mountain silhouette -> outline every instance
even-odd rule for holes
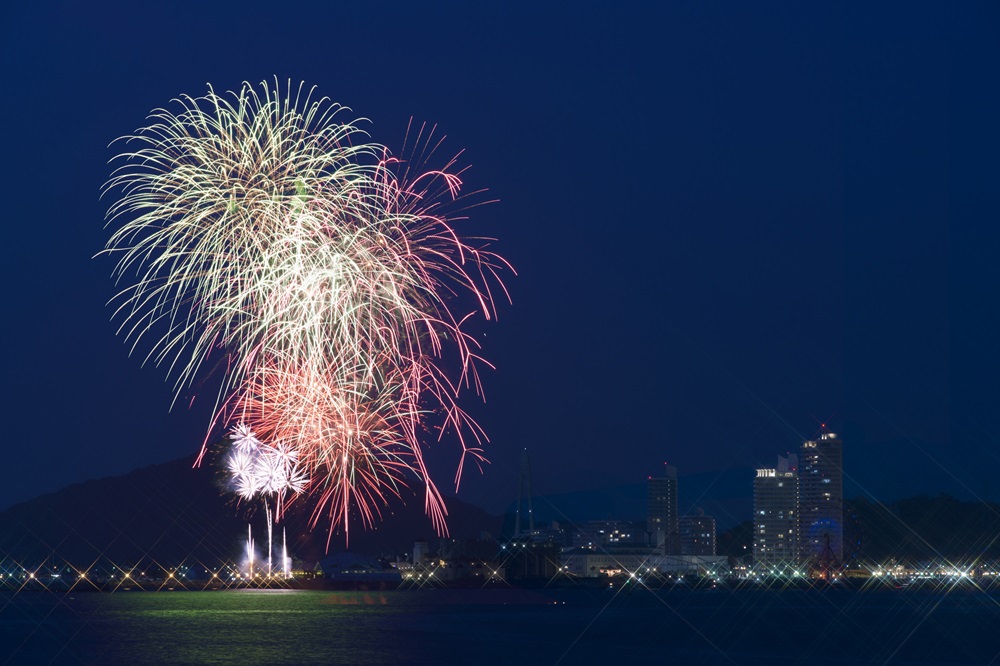
[[[245,551],[249,528],[259,553],[267,541],[267,517],[262,500],[237,502],[234,494],[226,491],[220,474],[210,466],[193,467],[194,458],[185,458],[138,469],[125,475],[84,482],[20,503],[0,512],[0,566],[29,566],[45,561],[66,562],[82,567],[103,561],[123,565],[146,561],[172,567],[185,563],[211,567],[241,558]],[[367,530],[356,520],[350,525],[349,541],[341,529],[329,534],[329,518],[322,514],[313,529],[308,501],[292,501],[280,520],[272,526],[276,554],[285,533],[290,557],[306,562],[316,562],[327,553],[346,550],[389,557],[409,553],[416,539],[433,541],[436,535],[423,510],[423,495],[404,488],[382,511],[382,517],[375,527]],[[455,498],[446,498],[449,530],[453,538],[478,538],[483,531],[498,537],[503,520]]]

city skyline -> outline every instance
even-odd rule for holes
[[[191,474],[184,460],[140,470],[122,477],[78,485],[0,513],[5,538],[0,546],[9,573],[19,567],[65,562],[77,567],[91,563],[159,567],[236,561],[249,547],[261,553],[270,542],[269,524],[263,511],[247,506],[237,511],[213,501],[217,494],[210,469]],[[758,546],[780,534],[791,535],[799,523],[792,511],[766,518],[755,510],[756,519],[723,531],[722,551],[704,545],[714,540],[714,518],[698,510],[680,516],[680,552],[667,553],[646,527],[648,520],[611,519],[593,514],[580,518],[562,518],[557,524],[546,521],[518,534],[514,528],[513,506],[505,520],[470,505],[456,504],[454,537],[425,539],[419,504],[392,518],[387,533],[379,530],[361,534],[361,542],[352,541],[352,552],[395,559],[415,539],[431,552],[456,540],[477,539],[486,545],[525,543],[557,546],[548,558],[570,557],[573,551],[598,553],[609,563],[618,555],[635,562],[651,557],[663,567],[706,566],[710,561],[689,558],[722,556],[710,565],[717,569],[721,562],[735,576],[778,574],[808,576],[821,557],[798,557],[794,543],[785,545],[784,552],[771,557]],[[959,502],[944,495],[933,498],[915,498],[888,506],[858,498],[847,502],[844,537],[850,536],[850,554],[841,562],[831,557],[830,568],[835,571],[866,569],[871,575],[896,563],[910,569],[942,563],[952,567],[979,566],[978,561],[1000,561],[996,538],[998,506]],[[780,456],[776,467],[743,479],[758,491],[755,507],[798,508],[795,462]],[[307,517],[292,512],[281,522],[275,543],[297,561],[325,558],[325,536],[307,527]],[[773,482],[765,493],[772,499],[762,502],[761,483]],[[761,540],[757,526],[767,526],[767,540]],[[329,552],[343,552],[342,541]],[[691,536],[706,538],[700,545]],[[246,543],[249,530],[254,545]]]

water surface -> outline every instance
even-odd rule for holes
[[[1000,664],[1000,595],[972,590],[717,590],[623,591],[593,590],[421,590],[374,592],[263,590],[85,593],[21,592],[0,596],[0,664],[240,664],[596,664],[649,663],[688,664]]]

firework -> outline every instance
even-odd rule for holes
[[[274,444],[266,444],[257,439],[252,430],[242,423],[234,428],[230,438],[234,443],[227,461],[227,465],[234,491],[246,499],[251,499],[258,496],[276,496],[280,505],[285,493],[299,494],[304,491],[308,478],[298,465],[299,452],[279,441]]]
[[[425,507],[439,533],[446,532],[444,502],[424,463],[423,443],[450,434],[462,444],[455,485],[468,455],[479,461],[484,434],[457,404],[464,387],[480,392],[478,347],[464,325],[477,314],[490,320],[496,311],[490,285],[503,286],[496,274],[507,265],[495,254],[458,236],[449,215],[462,183],[451,161],[443,169],[421,171],[370,141],[340,106],[292,87],[244,86],[236,93],[177,99],[178,111],[154,110],[151,124],[126,139],[129,147],[105,188],[121,193],[107,215],[114,230],[105,251],[119,255],[115,276],[125,285],[116,298],[120,331],[150,361],[167,368],[177,395],[202,385],[213,368],[221,369],[210,432],[228,428],[232,445],[226,463],[236,492],[242,497],[276,496],[279,516],[284,496],[303,493],[314,500],[313,524],[324,517],[346,530],[353,514],[371,527],[400,486],[414,479],[425,486]],[[415,144],[426,158],[437,149],[432,132],[420,127]],[[472,295],[473,311],[457,315],[449,307],[462,292]]]
[[[331,207],[349,210],[360,201],[359,190],[368,178],[362,155],[378,153],[380,147],[353,141],[365,135],[355,124],[337,119],[345,111],[339,106],[289,87],[285,92],[262,85],[262,96],[247,84],[236,94],[220,97],[211,88],[204,98],[181,97],[179,111],[155,110],[149,118],[155,122],[122,140],[135,148],[117,156],[124,163],[114,171],[104,189],[123,193],[108,211],[108,225],[119,224],[106,249],[121,255],[114,273],[120,281],[135,274],[135,281],[116,296],[120,329],[135,347],[153,332],[146,359],[170,368],[177,394],[192,385],[205,361],[221,351],[235,357],[246,356],[244,329],[257,323],[261,280],[267,278],[269,254],[287,247],[284,223],[312,189],[323,188],[323,200]],[[230,371],[222,394],[241,378]]]

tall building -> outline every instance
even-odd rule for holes
[[[676,468],[665,464],[665,473],[663,478],[649,478],[648,482],[647,509],[647,530],[650,535],[651,542],[655,543],[660,553],[667,555],[680,555],[680,545],[678,531],[678,485]]]
[[[831,555],[837,563],[843,563],[843,459],[842,442],[836,434],[824,431],[818,439],[804,442],[801,448],[799,473],[800,515],[800,555],[803,562],[814,562],[818,560],[828,560]]]
[[[522,512],[523,502],[526,497],[527,504],[527,530],[531,532],[535,531],[532,503],[532,495],[530,465],[527,449],[523,449],[520,468],[518,492],[515,522],[515,538],[522,537]]]
[[[713,517],[704,515],[703,511],[699,509],[697,515],[681,516],[678,521],[679,527],[680,555],[711,556],[716,555],[716,522]]]
[[[799,479],[795,469],[794,456],[791,461],[780,457],[776,469],[758,469],[754,484],[754,539],[753,546],[755,563],[767,569],[792,565],[797,562],[799,553]]]

